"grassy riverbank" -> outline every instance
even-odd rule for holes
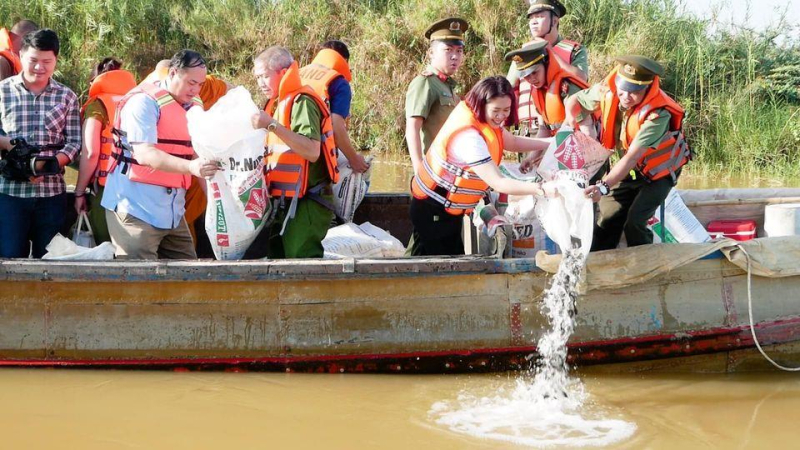
[[[198,49],[211,61],[212,69],[230,80],[253,87],[250,74],[252,54],[272,44],[287,45],[302,63],[310,61],[317,43],[329,38],[341,38],[351,45],[355,97],[352,122],[356,143],[375,151],[405,151],[402,138],[404,90],[422,66],[427,43],[421,36],[430,21],[456,13],[473,24],[467,40],[468,60],[459,75],[462,93],[483,76],[507,72],[501,55],[523,43],[528,37],[523,1],[492,0],[30,0],[5,0],[0,12],[0,23],[8,26],[19,17],[27,17],[58,31],[64,42],[58,77],[77,91],[85,92],[91,65],[102,56],[113,55],[122,58],[130,68],[143,75],[159,60],[184,47]],[[698,155],[692,170],[696,173],[739,173],[750,176],[793,177],[800,167],[800,125],[797,118],[800,107],[800,42],[790,41],[775,45],[776,32],[710,32],[711,22],[683,16],[680,3],[672,0],[567,0],[571,13],[562,23],[563,35],[583,42],[590,50],[592,81],[599,81],[613,64],[613,56],[624,53],[639,53],[658,58],[668,70],[664,87],[688,109],[687,132]]]

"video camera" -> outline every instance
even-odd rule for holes
[[[48,175],[55,175],[61,173],[61,166],[55,156],[41,156],[37,155],[43,150],[48,149],[58,149],[62,146],[45,146],[45,147],[30,145],[22,138],[17,138],[10,141],[13,148],[10,150],[0,150],[0,174],[7,179],[15,181],[28,181],[32,177],[36,177]]]

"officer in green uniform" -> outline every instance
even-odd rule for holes
[[[333,218],[331,180],[321,146],[323,113],[314,99],[303,93],[294,99],[288,128],[284,127],[283,108],[275,106],[282,100],[279,91],[284,82],[300,85],[300,78],[293,57],[285,48],[273,46],[258,55],[254,61],[254,74],[259,86],[273,107],[254,115],[252,119],[254,128],[263,128],[283,141],[295,153],[309,161],[305,196],[299,199],[291,198],[273,198],[274,219],[262,231],[246,252],[244,259],[254,259],[266,256],[272,259],[295,258],[322,258],[324,254],[323,242]]]
[[[602,138],[603,145],[610,149],[612,142],[615,150],[623,150],[622,141],[630,142],[623,155],[600,180],[586,189],[586,196],[600,204],[593,239],[592,251],[616,248],[624,231],[628,247],[653,243],[652,231],[647,228],[647,223],[657,208],[661,205],[676,182],[679,168],[675,178],[667,176],[654,181],[642,174],[637,165],[648,150],[657,145],[673,128],[673,114],[679,114],[682,121],[683,110],[675,102],[673,107],[656,107],[649,111],[635,136],[628,136],[627,126],[629,118],[638,119],[630,114],[634,111],[640,113],[648,105],[642,105],[642,101],[655,102],[649,94],[653,89],[661,89],[655,82],[662,75],[663,69],[657,62],[642,56],[629,55],[616,58],[620,65],[616,68],[617,74],[613,79],[618,101],[618,111],[614,111],[613,140]],[[598,111],[602,113],[604,97],[608,103],[611,77],[567,99],[565,124],[585,125],[594,120],[588,115]],[[601,136],[605,135],[607,124],[601,124]],[[661,91],[659,95],[667,96]]]
[[[512,61],[512,68],[517,71],[513,76],[518,80],[525,80],[536,89],[547,88],[547,74],[548,54],[546,50],[548,44],[544,41],[539,41],[527,45],[520,49],[509,52],[505,56],[505,61]],[[573,95],[583,89],[570,79],[564,79],[560,91],[560,95],[563,100]],[[550,132],[540,137],[551,137]]]
[[[405,135],[415,174],[422,161],[423,156],[433,141],[438,132],[459,100],[453,91],[456,83],[452,77],[460,67],[464,59],[464,33],[470,27],[465,20],[458,18],[448,18],[438,21],[429,27],[424,36],[430,40],[430,47],[428,51],[429,63],[425,70],[412,81],[407,91],[405,108],[406,114],[406,126]]]
[[[588,50],[583,46],[571,41],[564,40],[559,31],[559,21],[567,12],[566,7],[557,0],[533,0],[527,11],[530,32],[533,40],[527,44],[542,40],[555,47],[559,47],[570,53],[571,59],[566,61],[562,60],[566,66],[573,66],[572,74],[578,76],[584,80],[588,80],[589,71]],[[507,78],[513,86],[517,87],[520,79],[515,63],[512,62]]]

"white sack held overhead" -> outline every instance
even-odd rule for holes
[[[335,215],[345,222],[352,222],[356,210],[362,201],[369,188],[372,165],[365,173],[354,173],[345,155],[340,151],[337,159],[339,171],[339,182],[332,185],[333,191],[333,203]],[[371,162],[371,156],[367,161],[369,165]]]
[[[702,225],[687,207],[678,193],[673,187],[670,191],[664,202],[665,207],[664,224],[661,223],[661,207],[657,208],[655,214],[648,222],[648,227],[652,230],[654,237],[654,243],[662,243],[661,237],[663,232],[665,237],[664,241],[667,243],[701,243],[711,241],[711,237]]]
[[[226,94],[208,112],[195,107],[187,113],[189,131],[195,152],[202,158],[218,161],[221,169],[207,182],[208,201],[205,219],[205,227],[216,258],[222,260],[239,260],[265,225],[270,215],[271,207],[263,175],[264,164],[263,160],[266,129],[253,130],[250,118],[259,111],[245,87],[237,87]]]
[[[402,257],[405,253],[405,248],[401,242],[386,231],[367,222],[359,225],[350,222],[330,229],[322,243],[325,251],[324,258],[331,258],[354,257],[363,258],[388,257]]]

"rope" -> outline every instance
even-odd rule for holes
[[[752,300],[751,268],[751,261],[749,255],[741,245],[736,245],[744,253],[747,263],[747,280],[748,308],[750,329],[754,342],[761,355],[775,367],[782,370],[792,372],[800,372],[800,367],[796,367],[792,368],[781,365],[768,356],[761,346],[756,335],[753,317]]]

